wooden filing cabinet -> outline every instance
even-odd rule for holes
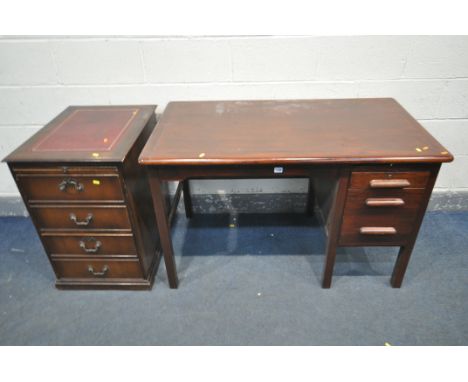
[[[39,235],[56,275],[56,287],[61,288],[104,288],[147,289],[151,287],[160,259],[160,252],[153,206],[145,171],[137,162],[137,157],[156,123],[155,106],[85,106],[68,108],[5,159],[8,164]]]

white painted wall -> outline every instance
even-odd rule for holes
[[[468,191],[468,36],[393,36],[343,37],[179,37],[145,38],[136,37],[56,38],[0,38],[0,157],[6,155],[69,105],[114,104],[158,104],[160,113],[170,100],[327,98],[370,97],[394,97],[456,156],[455,162],[443,166],[436,186],[439,190]],[[303,180],[255,181],[214,181],[194,182],[193,188],[196,193],[227,192],[301,192],[307,190]],[[3,163],[0,168],[0,197],[18,195],[16,187],[6,167]]]

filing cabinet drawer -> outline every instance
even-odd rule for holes
[[[56,229],[126,229],[130,230],[131,226],[126,205],[120,205],[101,206],[63,205],[44,205],[38,204],[30,206],[31,214],[34,220],[41,230]]]
[[[16,177],[18,185],[26,196],[29,203],[44,201],[51,201],[64,202],[68,201],[79,202],[99,201],[108,202],[124,202],[124,197],[120,180],[119,175],[115,174],[103,174],[75,175],[63,174],[59,175],[51,174],[45,175],[39,174],[17,174]]]
[[[91,165],[62,165],[54,166],[43,164],[37,165],[14,165],[12,168],[15,174],[28,175],[68,175],[72,176],[89,175],[106,175],[119,174],[119,170],[117,166]]]
[[[349,188],[354,189],[398,189],[421,188],[425,188],[430,174],[428,171],[403,172],[395,171],[388,171],[386,172],[353,172],[351,176],[350,184]]]
[[[87,259],[82,260],[66,259],[59,260],[53,260],[52,263],[58,278],[60,279],[64,278],[77,279],[83,278],[98,279],[108,279],[117,278],[121,279],[142,278],[143,276],[140,265],[138,260],[111,260],[105,259],[101,260]]]
[[[132,233],[124,234],[108,234],[76,233],[51,234],[47,233],[42,233],[41,237],[46,248],[52,257],[73,255],[74,256],[86,256],[90,257],[99,256],[127,256],[136,257],[136,250]]]

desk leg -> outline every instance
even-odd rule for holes
[[[315,192],[312,178],[309,178],[309,182],[307,199],[306,210],[306,214],[310,216],[314,215],[315,199]]]
[[[148,171],[149,181],[151,189],[151,193],[157,221],[157,225],[167,273],[170,288],[174,289],[178,287],[178,279],[172,244],[171,233],[168,218],[168,211],[166,211],[166,206],[164,194],[162,187],[162,182],[154,171]]]
[[[322,282],[322,287],[327,289],[331,287],[331,284],[336,255],[336,250],[337,248],[336,241],[329,237],[326,247],[326,255],[325,264]]]
[[[413,244],[409,245],[400,247],[400,249],[394,269],[392,275],[391,280],[391,284],[393,288],[400,288],[408,265],[413,248]]]
[[[423,202],[417,217],[413,225],[415,227],[411,235],[411,239],[406,244],[400,248],[391,278],[391,286],[394,288],[400,288],[416,241],[430,198],[440,167],[440,164],[434,164],[431,169],[431,174],[426,186],[425,193],[425,201]]]
[[[336,188],[335,198],[329,219],[330,221],[328,228],[328,234],[326,248],[326,255],[325,264],[322,282],[322,288],[330,288],[331,284],[337,249],[341,225],[342,217],[344,209],[349,178],[349,172],[344,170],[340,172],[340,173]]]
[[[189,181],[190,180],[186,179],[184,180],[183,181],[183,195],[184,201],[185,213],[187,218],[191,218],[193,215],[193,210],[190,192],[190,188]]]

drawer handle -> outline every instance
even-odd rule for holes
[[[94,276],[105,276],[108,271],[109,271],[109,267],[106,265],[105,264],[100,272],[95,272],[93,267],[92,265],[88,265],[88,272]]]
[[[76,191],[80,192],[84,190],[84,185],[76,180],[69,178],[66,179],[64,179],[58,186],[60,191],[65,192],[68,188],[69,187],[74,187]]]
[[[395,228],[393,227],[362,227],[360,228],[360,232],[361,234],[370,235],[395,235],[397,232]]]
[[[102,245],[101,241],[97,240],[96,239],[91,237],[91,238],[84,239],[80,240],[79,245],[86,253],[96,253]],[[88,242],[95,242],[94,247],[87,247],[86,244]]]
[[[370,181],[370,187],[373,188],[401,188],[408,187],[410,186],[410,182],[408,180],[404,179],[375,179]]]
[[[395,206],[403,206],[405,203],[403,199],[399,198],[367,198],[365,202],[366,205],[372,207],[376,207]]]
[[[93,219],[93,215],[92,213],[88,213],[85,219],[81,221],[78,220],[76,215],[74,213],[70,213],[69,216],[70,220],[74,222],[77,226],[88,226],[92,220]]]

